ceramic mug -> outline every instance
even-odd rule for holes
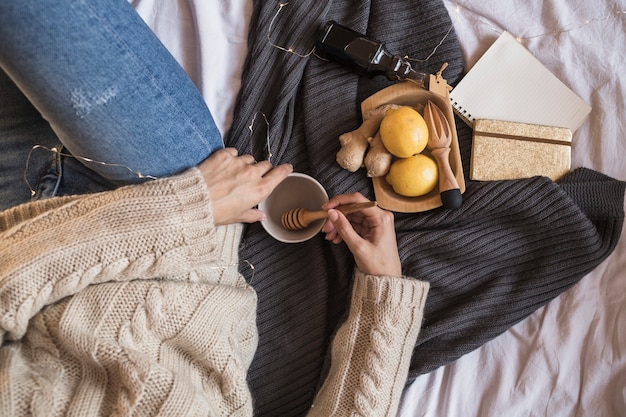
[[[304,229],[295,231],[285,229],[282,225],[281,220],[283,213],[296,208],[303,208],[313,211],[321,210],[321,206],[329,200],[328,194],[319,182],[312,177],[302,173],[292,173],[275,188],[268,198],[259,204],[259,209],[266,213],[267,219],[261,222],[265,230],[278,241],[286,243],[299,243],[310,239],[320,232],[325,220],[317,220]]]

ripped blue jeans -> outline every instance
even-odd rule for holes
[[[146,177],[162,177],[178,173],[199,163],[214,151],[223,147],[223,140],[200,93],[184,71],[126,0],[43,0],[33,1],[8,0],[0,2],[0,161],[0,210],[30,200],[32,194],[36,197],[94,192],[141,181]]]

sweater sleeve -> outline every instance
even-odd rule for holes
[[[19,339],[24,334],[29,320],[44,306],[76,293],[90,284],[156,277],[167,277],[171,279],[185,279],[197,264],[212,260],[216,255],[215,231],[207,189],[199,171],[195,168],[171,178],[120,188],[110,192],[63,198],[55,198],[22,205],[0,213],[0,335],[3,339]]]
[[[405,277],[379,277],[364,274],[356,270],[349,316],[339,329],[332,344],[332,361],[329,373],[316,397],[308,416],[363,416],[372,417],[396,415],[402,390],[406,382],[412,351],[421,327],[424,306],[429,287],[429,283]]]

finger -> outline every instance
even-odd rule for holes
[[[341,238],[337,233],[335,229],[334,225],[330,219],[326,219],[322,228],[322,232],[325,233],[325,240],[330,241],[334,243],[341,243]]]
[[[359,234],[354,230],[352,226],[348,220],[343,214],[336,210],[332,209],[329,212],[329,219],[333,224],[338,236],[345,242],[352,253],[354,254],[358,243],[359,243],[363,240]]]
[[[266,216],[264,212],[258,209],[252,208],[253,209],[249,209],[243,213],[240,220],[245,223],[252,223],[265,220]]]
[[[286,178],[290,174],[293,172],[293,166],[290,164],[281,164],[273,168],[269,162],[260,162],[256,165],[262,165],[268,164],[269,166],[263,177],[271,182],[275,186]]]
[[[370,201],[360,193],[357,192],[349,194],[343,194],[337,195],[330,199],[327,203],[323,205],[323,209],[335,208],[341,205],[353,203],[357,203],[366,202]]]
[[[236,157],[238,154],[238,150],[236,148],[230,147],[226,147],[228,148],[225,148],[221,151],[225,151],[231,154],[231,155]]]
[[[325,235],[325,240],[330,241],[335,244],[339,244],[343,241],[341,237],[334,228],[334,226],[330,228],[330,229]],[[329,223],[331,223],[330,220]]]
[[[335,241],[335,238],[339,237],[339,236],[334,228],[328,232],[326,232],[325,236],[325,240],[330,241]]]
[[[247,164],[255,164],[256,162],[254,156],[247,154],[243,155],[242,155],[238,158],[240,158]]]
[[[266,161],[259,161],[253,166],[256,170],[260,171],[261,176],[263,176],[274,169],[273,165],[270,162]]]
[[[322,231],[327,234],[334,230],[334,226],[332,222],[328,219],[326,219],[322,227]]]

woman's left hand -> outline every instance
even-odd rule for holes
[[[253,155],[238,155],[236,148],[226,148],[217,151],[201,163],[198,167],[202,173],[208,188],[213,211],[214,223],[220,225],[243,222],[251,223],[265,219],[265,214],[254,207],[266,198],[280,182],[284,180],[293,170],[292,165],[284,164],[274,167],[267,161],[255,162]]]

